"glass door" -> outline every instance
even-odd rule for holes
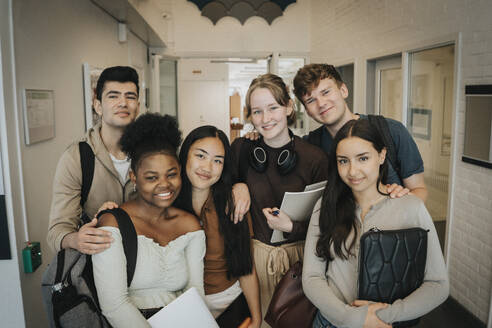
[[[375,103],[376,113],[402,122],[402,80],[401,57],[400,55],[389,58],[381,59],[377,59],[375,66],[376,73],[375,75],[376,79],[375,83],[376,87]]]
[[[409,80],[407,112],[408,129],[413,136],[418,146],[424,162],[425,171],[424,176],[426,185],[428,189],[428,197],[426,205],[434,221],[443,250],[444,246],[448,203],[448,186],[451,150],[451,141],[453,102],[454,68],[454,45],[439,47],[409,53]]]
[[[159,59],[159,91],[160,114],[167,114],[177,118],[178,113],[177,108],[177,64],[176,60],[164,59]]]

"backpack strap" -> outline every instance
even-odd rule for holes
[[[324,128],[323,124],[322,126],[312,131],[310,131],[307,137],[307,140],[309,143],[319,147],[321,147],[322,129]]]
[[[127,286],[129,287],[132,281],[135,272],[137,256],[138,245],[137,240],[137,234],[134,226],[128,214],[123,209],[119,208],[114,208],[99,212],[97,216],[98,218],[106,213],[110,213],[116,218],[118,225],[122,238],[123,247],[125,255],[127,262]]]
[[[398,176],[401,180],[400,166],[397,158],[396,147],[393,139],[390,133],[389,126],[387,120],[383,116],[379,115],[368,115],[368,120],[376,127],[383,138],[384,143],[387,149],[387,157]]]
[[[86,141],[79,142],[80,161],[82,172],[82,181],[81,194],[80,205],[83,207],[87,199],[92,183],[94,172],[94,167],[95,157],[93,152],[91,148]]]
[[[54,281],[53,285],[55,285],[61,282],[63,278],[63,272],[65,261],[65,249],[63,249],[57,253],[57,259],[56,272]]]

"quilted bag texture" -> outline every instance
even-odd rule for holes
[[[358,292],[359,299],[391,304],[398,299],[402,299],[410,294],[422,284],[424,276],[427,253],[427,231],[421,228],[412,228],[396,230],[380,230],[373,228],[362,235],[360,241]],[[410,321],[394,323],[392,327],[410,327],[417,323],[418,319]]]

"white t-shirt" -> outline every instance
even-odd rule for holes
[[[127,156],[126,158],[121,160],[116,158],[111,153],[110,156],[115,168],[117,171],[119,175],[120,181],[124,186],[126,183],[130,166],[130,160]]]

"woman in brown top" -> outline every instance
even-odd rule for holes
[[[328,161],[324,152],[319,148],[292,134],[288,127],[295,122],[295,111],[286,86],[280,77],[272,74],[265,74],[252,81],[246,96],[246,107],[248,116],[261,136],[259,140],[253,142],[243,138],[236,139],[231,146],[235,155],[237,174],[240,181],[247,183],[251,196],[251,211],[254,235],[253,241],[255,264],[260,284],[262,313],[266,312],[276,285],[292,264],[302,259],[305,239],[309,220],[295,222],[279,209],[285,192],[302,192],[307,185],[326,180],[328,169]],[[271,240],[273,229],[282,231],[285,241],[273,244]]]
[[[182,145],[179,157],[182,168],[182,188],[175,205],[197,215],[206,234],[206,251],[204,267],[204,285],[207,305],[221,327],[236,327],[247,317],[251,317],[250,328],[259,327],[261,323],[261,316],[258,280],[253,262],[253,257],[251,249],[251,221],[249,217],[236,225],[230,219],[234,210],[234,205],[232,193],[232,170],[233,164],[230,146],[226,135],[220,130],[212,126],[203,126],[194,130],[187,136]]]

